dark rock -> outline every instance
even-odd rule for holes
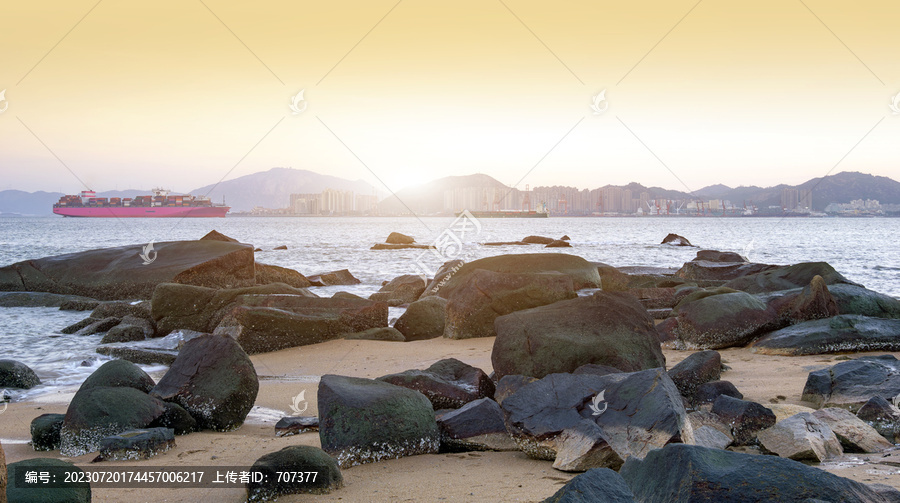
[[[183,408],[175,403],[169,402],[164,402],[165,409],[162,415],[148,425],[149,428],[165,428],[172,429],[175,435],[184,435],[192,432],[197,431],[197,421]]]
[[[112,302],[101,302],[92,312],[90,317],[99,320],[112,317],[115,318],[123,318],[127,316],[150,320],[152,319],[150,311],[150,304],[146,302],[142,302],[135,304],[124,301],[114,301]]]
[[[675,384],[682,396],[689,398],[693,397],[699,386],[708,382],[718,380],[721,375],[721,355],[716,351],[701,351],[690,355],[668,371],[669,376]]]
[[[623,291],[627,289],[630,280],[629,276],[612,266],[601,262],[593,262],[593,264],[597,266],[598,272],[601,279],[601,288],[605,291]]]
[[[889,442],[876,430],[854,414],[844,409],[838,408],[826,408],[815,411],[813,415],[832,430],[840,442],[844,452],[861,453],[875,453],[884,451],[893,447],[893,444]]]
[[[554,240],[546,245],[545,247],[548,248],[556,248],[569,247],[573,246],[567,241],[561,240]]]
[[[754,336],[775,324],[778,318],[774,310],[754,296],[743,292],[726,293],[726,292],[703,297],[696,300],[691,299],[693,293],[676,306],[677,318],[677,327],[673,330],[682,345],[690,349],[717,349],[744,345],[751,341]]]
[[[457,286],[447,298],[444,336],[453,339],[462,339],[480,337],[490,337],[495,335],[495,320],[500,316],[527,309],[577,297],[571,277],[560,274],[533,274],[499,273],[486,270],[475,270],[466,276],[465,280]]]
[[[671,287],[653,287],[651,288],[632,288],[627,290],[627,293],[638,299],[643,306],[648,309],[667,308],[671,308],[676,305],[675,292],[675,288]]]
[[[844,284],[858,285],[848,280],[827,263],[823,262],[809,262],[787,266],[783,266],[758,273],[734,279],[725,284],[726,287],[755,294],[806,287],[816,275],[821,276],[827,285]]]
[[[880,396],[875,395],[860,407],[857,413],[857,417],[873,428],[888,441],[893,444],[894,443],[900,442],[900,413],[886,400]]]
[[[32,420],[30,427],[32,446],[35,451],[50,451],[59,449],[60,445],[60,432],[65,415],[63,414],[42,414]]]
[[[211,240],[229,242],[238,243],[239,241],[233,238],[227,236],[221,233],[216,230],[214,229],[199,239],[201,240]]]
[[[93,321],[74,333],[74,335],[85,336],[106,332],[117,325],[121,322],[121,318],[115,317],[110,317],[102,319],[88,318],[88,319]],[[71,326],[66,328],[72,328]]]
[[[274,427],[276,437],[295,435],[319,430],[319,419],[315,416],[287,416],[279,420]]]
[[[816,275],[792,303],[789,312],[789,317],[794,321],[804,321],[831,317],[839,314],[837,305],[826,284],[821,276]]]
[[[30,389],[42,383],[41,381],[32,369],[23,363],[13,360],[0,360],[0,387],[5,388]]]
[[[900,318],[900,300],[856,285],[846,284],[834,284],[827,287],[835,301],[840,314],[856,314],[866,316],[882,318]]]
[[[18,475],[19,473],[36,472],[52,472],[60,479],[64,477],[63,472],[72,473],[71,478],[78,480],[84,471],[70,462],[51,458],[34,458],[11,463],[4,467],[4,477],[8,472],[9,477],[2,501],[12,503],[89,503],[93,500],[90,484],[86,482],[75,482],[47,488],[36,489],[33,485],[17,488],[16,479],[20,477],[24,480],[24,475]]]
[[[900,319],[873,318],[857,315],[840,315],[832,318],[804,322],[769,333],[752,344],[752,351],[761,354],[793,356],[845,352],[886,351],[900,351]]]
[[[264,251],[262,249],[257,247],[258,248],[254,248],[253,252],[260,252]]]
[[[121,342],[130,342],[146,340],[155,336],[155,329],[151,321],[146,319],[129,316],[125,316],[120,323],[108,330],[101,341],[102,344]]]
[[[418,275],[404,275],[395,278],[380,288],[380,290],[369,297],[370,300],[385,302],[395,299],[399,300],[400,305],[415,302],[424,291],[426,284],[425,279]]]
[[[286,250],[289,248],[285,245],[281,245],[274,247],[273,250]]]
[[[894,356],[888,354],[877,356],[866,356],[847,361],[843,361],[829,368],[812,372],[808,376],[801,399],[813,403],[817,407],[840,407],[855,412],[872,397],[877,396],[890,400],[900,394],[900,362]]]
[[[887,501],[867,485],[789,459],[740,453],[689,445],[672,444],[651,452],[642,460],[630,458],[619,472],[634,493],[636,501],[680,503],[699,502],[727,502],[740,503],[763,502],[805,502],[820,501],[834,503],[866,503]]]
[[[673,233],[669,233],[662,241],[660,244],[667,244],[675,246],[693,246],[688,239],[681,236]]]
[[[353,285],[360,283],[360,280],[356,278],[346,269],[317,274],[312,276],[308,276],[308,280],[315,286]]]
[[[171,367],[151,392],[153,396],[180,405],[196,419],[199,428],[223,431],[235,429],[241,425],[255,402],[259,386],[255,369],[248,356],[234,340],[223,336],[205,335],[186,342]]]
[[[722,418],[725,423],[731,426],[735,445],[748,445],[754,443],[758,432],[776,424],[775,414],[769,409],[755,402],[742,400],[723,394],[718,397],[713,404],[712,412]]]
[[[561,471],[576,472],[603,467],[618,470],[623,462],[622,457],[609,445],[610,439],[598,425],[592,419],[582,419],[578,424],[562,431],[554,440],[556,452],[553,468]]]
[[[405,342],[406,340],[402,333],[392,327],[378,327],[374,328],[371,328],[364,331],[347,335],[343,338],[350,340],[367,340],[380,341]]]
[[[772,269],[777,266],[756,263],[711,261],[694,259],[694,260],[684,263],[681,269],[676,272],[676,276],[689,280],[729,280],[755,274]]]
[[[362,300],[366,300],[365,298],[345,291],[341,291],[333,294],[331,298],[341,299]]]
[[[734,252],[725,252],[713,250],[699,250],[694,260],[697,261],[722,262],[728,263],[741,262],[749,262],[746,258]]]
[[[627,372],[665,366],[665,359],[661,351],[657,333],[652,319],[643,307],[627,294],[615,292],[610,293],[599,291],[588,297],[581,297],[523,311],[498,318],[495,323],[497,334],[491,356],[493,367],[497,376],[516,374],[540,377],[559,372],[570,372],[585,364],[591,363],[607,365]]]
[[[504,412],[507,429],[525,453],[531,458],[555,460],[557,452],[557,439],[564,430],[574,427],[583,419],[591,419],[601,428],[610,447],[623,459],[629,456],[643,457],[649,451],[671,442],[693,442],[692,430],[679,394],[671,380],[661,368],[631,373],[615,373],[604,376],[563,374],[552,374],[537,381],[523,386],[505,399],[501,405]]]
[[[100,441],[100,457],[104,460],[143,460],[167,451],[176,446],[173,429],[167,428],[148,428],[144,429],[129,430],[116,435],[109,436]]]
[[[494,395],[494,399],[500,404],[508,397],[527,384],[537,381],[538,379],[533,377],[520,375],[505,375],[497,381],[496,387]]]
[[[415,243],[415,239],[409,236],[396,232],[391,232],[385,242],[389,244],[411,244]]]
[[[490,242],[480,243],[484,246],[510,246],[527,245],[529,244],[521,241],[508,241],[504,242]]]
[[[560,273],[572,278],[574,290],[600,287],[600,279],[596,266],[581,257],[562,253],[529,253],[527,254],[510,254],[487,257],[469,262],[453,261],[444,264],[427,288],[423,296],[436,295],[447,298],[458,288],[465,283],[468,276],[479,269],[502,273],[530,274],[549,273]]]
[[[435,409],[456,409],[472,401],[487,397],[492,399],[496,387],[486,373],[479,369],[453,358],[449,358],[438,361],[424,370],[410,370],[381,377],[378,380],[418,391],[425,395],[431,402]]]
[[[93,308],[91,307],[83,308],[91,303],[96,303],[99,301],[85,297],[74,295],[66,295],[42,292],[24,292],[20,291],[6,292],[0,291],[0,307],[58,307],[62,310],[88,310]]]
[[[64,328],[58,331],[63,334],[74,334],[81,330],[98,321],[93,318],[88,317]]]
[[[107,436],[119,434],[130,429],[146,427],[164,413],[164,405],[162,401],[132,387],[92,387],[78,390],[70,403],[61,430],[60,454],[71,457],[99,450],[101,440]]]
[[[614,373],[622,373],[623,371],[617,368],[598,364],[585,364],[575,369],[572,373],[576,375],[587,374],[602,376]]]
[[[743,396],[731,382],[727,381],[720,381],[718,380],[705,383],[697,387],[696,391],[690,398],[692,404],[697,405],[715,402],[718,397],[722,395],[743,400]]]
[[[73,294],[103,300],[138,298],[148,299],[157,284],[171,282],[221,288],[230,288],[252,285],[254,280],[254,263],[252,247],[244,244],[206,240],[202,241],[182,241],[154,243],[155,261],[145,265],[138,255],[144,253],[144,245],[133,245],[93,250],[21,262],[0,268],[0,291],[37,291],[64,294]]]
[[[113,346],[97,346],[96,353],[118,359],[125,360],[133,363],[146,365],[157,364],[170,365],[177,357],[177,351],[163,349],[149,348],[140,348]]]
[[[460,451],[504,451],[517,450],[518,448],[506,430],[503,413],[498,404],[490,398],[482,398],[470,402],[457,409],[444,414],[436,420],[441,432],[442,450],[455,452]]]
[[[230,311],[234,307],[245,304],[254,305],[264,304],[277,296],[280,308],[299,297],[317,297],[305,289],[294,288],[284,284],[275,283],[235,289],[217,289],[175,284],[163,284],[158,286],[153,295],[151,314],[157,324],[159,336],[164,336],[177,329],[184,329],[207,333],[212,331]]]
[[[263,472],[263,483],[252,482],[247,484],[248,501],[273,501],[282,495],[306,493],[327,494],[343,486],[342,474],[335,459],[321,449],[311,446],[288,446],[276,452],[264,455],[254,462],[251,468],[251,472]],[[285,472],[300,474],[317,473],[311,481],[303,477],[293,478],[288,481],[278,475]]]
[[[299,272],[295,270],[273,265],[263,264],[257,262],[255,265],[255,281],[257,285],[264,285],[274,283],[286,284],[295,288],[306,288],[312,286],[312,282]]]
[[[762,447],[769,452],[773,452],[782,457],[797,460],[808,460],[820,462],[843,454],[841,443],[829,427],[809,412],[801,412],[780,421],[771,427],[758,432],[757,437]]]
[[[339,466],[344,467],[413,455],[439,452],[440,436],[431,402],[419,392],[377,380],[331,375],[323,375],[318,388],[319,431],[322,448],[338,459]]]
[[[595,468],[573,478],[549,498],[545,499],[542,503],[634,503],[635,499],[631,490],[619,474],[608,468]]]
[[[565,241],[570,241],[571,238],[567,235],[565,235],[558,239]]]
[[[156,384],[150,376],[136,365],[131,362],[123,360],[112,360],[103,364],[88,377],[80,386],[79,391],[89,389],[95,387],[130,387],[136,389],[145,393],[149,393]]]
[[[520,240],[527,244],[537,244],[548,245],[556,241],[552,238],[540,236],[528,236]]]
[[[428,296],[412,303],[395,323],[394,327],[403,334],[407,341],[413,341],[430,339],[442,336],[445,329],[445,317],[446,299],[435,296]]]

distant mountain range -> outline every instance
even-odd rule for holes
[[[636,196],[642,192],[648,192],[653,199],[720,199],[729,200],[736,206],[751,202],[759,208],[780,205],[783,188],[813,189],[813,210],[822,211],[829,203],[846,203],[858,199],[875,199],[884,204],[900,204],[900,183],[890,178],[855,172],[842,172],[837,174],[813,179],[796,186],[782,184],[771,187],[743,186],[732,188],[721,184],[711,185],[689,193],[633,183],[620,187],[631,191]],[[326,189],[344,190],[366,195],[375,194],[375,187],[362,180],[354,181],[301,169],[273,168],[268,170],[205,186],[190,191],[194,196],[207,195],[217,202],[224,200],[236,211],[249,211],[254,207],[279,208],[288,207],[291,193],[318,193]],[[378,203],[382,213],[406,213],[405,204],[421,215],[443,212],[445,191],[472,187],[494,189],[499,193],[505,193],[510,188],[488,175],[475,174],[440,178],[419,186],[406,188]],[[15,190],[0,191],[0,214],[50,215],[52,206],[64,194],[55,192],[27,192]],[[149,194],[149,189],[99,192],[98,197],[132,197]],[[576,190],[571,187],[558,187],[562,189]]]
[[[195,196],[205,195],[218,203],[224,198],[234,212],[251,210],[255,206],[271,208],[279,208],[288,207],[291,193],[319,193],[326,189],[343,190],[368,195],[374,194],[375,188],[363,180],[354,181],[301,169],[281,168],[272,169],[201,187],[188,191]],[[52,213],[52,207],[64,194],[57,192],[47,192],[41,191],[32,193],[16,190],[0,190],[0,214],[45,215]],[[132,197],[151,194],[149,190],[99,191],[97,197]]]

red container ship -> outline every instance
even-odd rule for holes
[[[68,217],[125,218],[224,217],[231,208],[223,204],[215,204],[207,197],[202,196],[194,197],[190,195],[169,195],[169,191],[158,188],[152,191],[154,195],[140,196],[133,198],[97,198],[95,191],[82,191],[80,195],[65,195],[53,207],[53,213]]]

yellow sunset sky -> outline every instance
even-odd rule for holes
[[[351,179],[364,179],[386,192],[442,176],[484,172],[507,184],[566,185],[588,188],[633,182],[692,191],[711,184],[746,185],[797,184],[811,178],[848,170],[900,178],[900,119],[887,106],[900,91],[900,2],[802,0],[731,2],[704,0],[558,2],[387,0],[310,2],[193,0],[142,2],[117,0],[11,1],[2,3],[0,39],[0,90],[6,89],[0,120],[0,189],[63,191],[164,187],[182,191],[278,166],[301,168]],[[598,116],[591,111],[592,98],[605,88],[608,108]],[[307,109],[293,116],[287,105],[303,89]]]

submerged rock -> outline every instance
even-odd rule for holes
[[[688,239],[679,235],[673,233],[669,233],[662,241],[660,244],[668,244],[674,246],[693,246]]]
[[[407,235],[402,234],[397,232],[391,232],[385,242],[389,244],[411,244],[415,242],[415,239]]]

